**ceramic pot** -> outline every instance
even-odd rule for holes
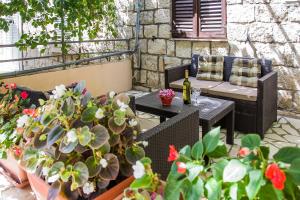
[[[170,97],[160,96],[161,102],[163,106],[170,106],[174,97]]]
[[[7,159],[0,159],[0,165],[3,169],[1,172],[2,174],[6,176],[11,183],[15,186],[19,188],[22,188],[28,186],[29,182],[28,181],[27,174],[24,169],[20,166],[16,159],[15,159],[11,153],[8,153],[7,155]]]
[[[121,196],[124,190],[131,184],[134,179],[133,177],[129,177],[107,191],[98,196],[99,197],[94,198],[94,200],[121,200],[116,198],[120,196]],[[47,199],[48,191],[50,187],[45,181],[33,174],[28,174],[28,179],[32,189],[34,192],[38,200],[45,200]],[[67,200],[67,198],[66,198],[61,195],[60,195],[55,199],[58,200]]]

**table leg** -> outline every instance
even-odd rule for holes
[[[160,116],[160,123],[162,123],[166,121],[166,117]]]
[[[234,115],[234,111],[230,111],[232,112],[228,113],[226,117],[225,116],[226,126],[227,131],[226,138],[226,143],[229,144],[233,145],[234,141],[234,120],[235,122]]]
[[[211,130],[211,127],[212,129],[211,125],[210,125],[207,123],[203,123],[202,128],[202,139],[205,135],[206,134]]]

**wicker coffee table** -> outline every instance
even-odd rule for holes
[[[227,131],[226,138],[226,144],[233,144],[234,128],[234,109],[235,105],[233,101],[224,100],[210,97],[200,96],[200,105],[195,106],[199,109],[199,123],[202,127],[202,137],[208,132],[210,131],[213,126],[222,120],[225,122],[225,127]],[[173,100],[172,105],[168,107],[162,106],[157,92],[152,93],[136,99],[136,109],[140,111],[160,116],[160,121],[162,122],[166,120],[166,118],[170,118],[180,113],[185,109],[194,105],[187,105],[183,104],[182,97],[182,93],[176,92],[176,96]]]

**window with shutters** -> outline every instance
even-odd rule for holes
[[[172,29],[172,34],[174,38],[189,38],[212,39],[226,39],[226,0],[173,0],[172,21],[173,24]]]

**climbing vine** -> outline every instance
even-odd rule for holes
[[[114,23],[116,19],[116,9],[114,0],[5,0],[0,0],[0,30],[8,31],[11,21],[9,17],[15,14],[19,14],[24,24],[30,24],[33,28],[32,30],[22,33],[20,39],[15,43],[20,50],[25,50],[28,48],[36,48],[39,44],[45,47],[51,42],[57,42],[71,40],[69,39],[83,40],[83,37],[87,37],[90,39],[94,39],[101,33],[109,34],[115,37],[116,33]],[[64,44],[61,46],[62,52],[67,52],[69,46]]]

